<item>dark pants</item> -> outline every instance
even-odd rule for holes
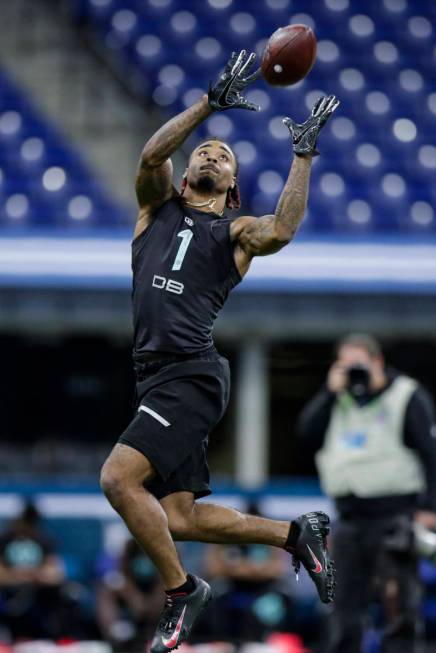
[[[336,526],[333,538],[333,556],[337,569],[337,592],[332,614],[329,619],[329,653],[361,653],[363,631],[370,622],[368,608],[377,599],[383,608],[382,641],[381,652],[386,653],[415,653],[420,629],[419,609],[421,596],[416,557],[413,551],[413,539],[410,516],[404,515],[390,518],[340,520]]]

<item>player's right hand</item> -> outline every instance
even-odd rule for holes
[[[256,57],[255,53],[247,54],[246,50],[243,50],[239,53],[233,52],[222,74],[215,85],[210,84],[208,94],[209,104],[214,110],[221,111],[233,108],[240,108],[254,111],[258,111],[261,108],[257,105],[248,101],[243,97],[242,92],[249,84],[253,82],[260,76],[261,72],[260,68],[250,75],[247,74]]]

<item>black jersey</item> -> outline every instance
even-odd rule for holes
[[[212,333],[213,324],[230,291],[241,279],[235,264],[230,236],[230,219],[188,208],[176,197],[165,203],[153,216],[150,226],[134,240],[132,245],[134,350],[135,358],[145,353],[195,354],[213,346]]]

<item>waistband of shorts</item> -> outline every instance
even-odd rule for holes
[[[156,372],[168,365],[175,363],[194,360],[214,361],[219,359],[219,354],[214,345],[205,350],[197,353],[183,354],[176,354],[162,355],[162,357],[154,358],[154,353],[151,357],[147,357],[147,354],[143,355],[133,354],[134,370],[138,378],[147,376]]]

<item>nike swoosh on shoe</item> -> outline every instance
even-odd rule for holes
[[[321,573],[323,569],[321,564],[318,559],[313,552],[308,544],[306,545],[313,560],[316,566],[315,567],[312,571],[317,574]]]
[[[186,609],[186,605],[185,605],[178,621],[175,629],[172,635],[169,639],[162,637],[162,641],[165,646],[169,648],[174,648],[177,644],[182,626]]]

